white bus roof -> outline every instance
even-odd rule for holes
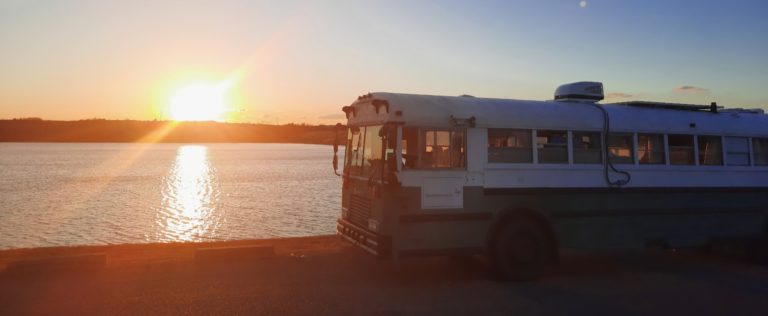
[[[585,102],[559,101],[537,101],[506,99],[482,98],[467,96],[458,97],[376,92],[359,97],[350,107],[343,107],[348,117],[348,124],[354,126],[381,124],[389,122],[397,122],[408,126],[451,127],[455,119],[463,120],[473,118],[477,128],[508,128],[601,131],[603,124],[602,112],[592,104]],[[609,114],[611,132],[633,132],[730,135],[737,136],[768,136],[768,116],[759,111],[722,110],[717,113],[707,111],[679,110],[617,104],[601,104]]]

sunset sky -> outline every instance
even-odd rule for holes
[[[172,118],[172,102],[200,98],[199,91],[222,91],[226,120],[269,123],[336,123],[344,119],[340,108],[366,92],[381,91],[543,100],[550,99],[557,84],[582,80],[603,81],[610,101],[647,100],[708,104],[711,100],[730,107],[768,107],[768,1],[563,1],[112,1],[63,1],[0,0],[0,118],[31,117],[62,120],[93,118],[152,120]]]

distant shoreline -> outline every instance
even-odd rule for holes
[[[343,130],[337,130],[334,125],[313,125],[295,124],[277,125],[242,123],[200,122],[145,121],[125,120],[104,120],[100,119],[73,121],[52,121],[36,119],[16,119],[12,120],[0,120],[0,142],[65,143],[276,143],[321,144],[328,145],[333,144],[335,138],[342,139],[346,137]]]

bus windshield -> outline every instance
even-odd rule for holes
[[[381,135],[382,125],[375,125],[373,126],[350,127],[348,131],[348,135],[346,155],[345,172],[350,175],[369,177],[380,174],[383,166],[382,153],[382,147],[383,143]]]

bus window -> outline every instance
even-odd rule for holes
[[[749,139],[745,137],[725,137],[725,144],[726,160],[728,165],[735,166],[750,166],[749,145]]]
[[[614,133],[609,135],[607,142],[608,144],[608,153],[610,162],[614,163],[629,164],[634,164],[633,145],[633,135],[624,133]]]
[[[386,140],[385,153],[385,166],[387,170],[387,175],[386,179],[389,180],[393,179],[394,172],[397,171],[398,165],[396,158],[397,133],[397,126],[385,126],[382,131],[383,131]]]
[[[532,134],[531,130],[513,129],[488,129],[488,161],[494,163],[533,163],[532,144]]]
[[[638,145],[639,164],[665,164],[664,136],[660,134],[638,134]]]
[[[668,140],[670,163],[676,165],[694,165],[693,135],[668,135]]]
[[[380,135],[381,125],[377,126],[369,126],[365,128],[365,132],[363,148],[362,175],[369,176],[374,172],[378,170],[380,171],[382,166],[382,139]]]
[[[418,166],[419,151],[418,138],[419,132],[417,128],[407,127],[403,127],[402,132],[401,150],[403,168],[407,169],[414,168]]]
[[[433,159],[434,161],[433,153],[435,150],[435,131],[426,131],[424,133],[425,145],[419,159],[421,169],[422,168],[429,168],[433,166]]]
[[[435,139],[433,150],[433,155],[434,167],[439,168],[447,168],[451,167],[450,138],[450,131],[435,131],[427,133],[434,133]]]
[[[348,155],[345,160],[348,166],[348,170],[349,174],[358,175],[361,173],[362,159],[362,154],[364,138],[363,137],[365,128],[355,127],[350,127],[349,132],[348,143],[348,147],[347,151]]]
[[[763,166],[768,165],[768,138],[753,138],[753,157],[755,165]]]
[[[537,141],[538,159],[539,163],[568,163],[567,132],[565,131],[554,131],[551,130],[547,131],[537,131]]]
[[[722,165],[722,151],[721,136],[698,136],[698,160],[700,165]]]
[[[421,134],[424,136],[423,148],[420,152],[420,156],[418,160],[418,166],[421,168],[464,168],[466,164],[464,137],[464,131],[432,130],[423,130]]]
[[[597,164],[602,163],[601,140],[601,134],[598,132],[573,132],[573,162],[586,164],[593,163]]]
[[[450,134],[451,140],[450,153],[451,157],[450,158],[451,168],[462,168],[466,167],[466,162],[465,141],[464,132],[456,131],[451,131]]]

